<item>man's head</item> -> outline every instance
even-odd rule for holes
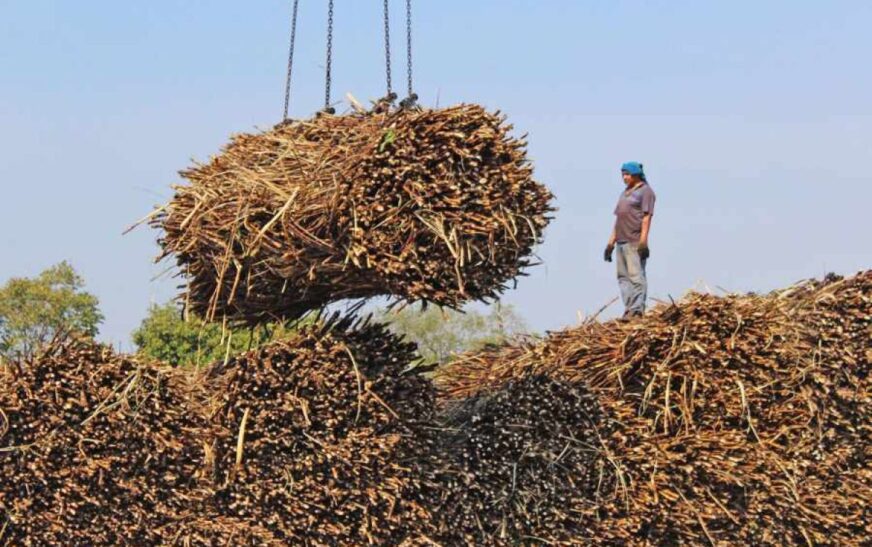
[[[645,176],[643,166],[641,163],[635,162],[627,162],[622,165],[621,170],[624,182],[628,186],[633,185],[645,180]]]

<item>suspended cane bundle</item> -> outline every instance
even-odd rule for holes
[[[637,322],[592,323],[551,335],[545,342],[469,355],[447,369],[438,379],[449,405],[516,384],[530,374],[544,374],[572,385],[587,386],[595,393],[613,432],[603,437],[603,449],[593,454],[607,472],[596,491],[582,488],[562,502],[562,507],[597,499],[597,525],[589,529],[594,544],[816,544],[861,545],[872,541],[872,392],[872,271],[847,279],[830,278],[825,283],[809,283],[771,294],[720,297],[692,294],[675,306],[662,306]],[[530,536],[560,542],[560,529],[531,527],[524,531]]]
[[[188,284],[185,297],[192,310],[210,319],[224,317],[249,323],[294,318],[336,300],[391,295],[406,301],[424,301],[455,308],[470,300],[495,298],[531,264],[531,254],[550,218],[550,192],[533,180],[523,141],[510,136],[504,118],[471,104],[439,110],[376,111],[287,123],[260,134],[236,136],[218,157],[180,173],[190,184],[176,187],[176,195],[151,221],[162,233],[163,256],[174,255]]]

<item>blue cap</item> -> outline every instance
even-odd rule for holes
[[[642,163],[637,162],[625,162],[621,167],[621,171],[629,174],[639,176],[644,176],[644,172]]]

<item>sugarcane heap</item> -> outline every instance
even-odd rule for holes
[[[660,305],[638,322],[593,322],[554,333],[544,340],[467,354],[438,372],[435,381],[411,367],[416,349],[379,325],[345,317],[300,329],[289,338],[199,370],[188,370],[119,355],[90,341],[54,346],[28,363],[0,363],[0,544],[323,545],[517,545],[536,540],[561,545],[786,544],[867,545],[872,537],[869,500],[872,493],[872,270],[850,278],[808,282],[766,295],[690,295],[675,304]]]

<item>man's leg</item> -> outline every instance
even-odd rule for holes
[[[630,278],[625,250],[628,244],[619,243],[616,247],[616,258],[617,276],[623,302],[625,309],[625,316],[629,313],[633,295],[633,284]]]
[[[630,297],[627,304],[627,309],[630,315],[642,315],[645,311],[647,295],[646,261],[641,259],[638,253],[638,249],[636,245],[628,244],[623,246],[622,253],[626,267]]]

